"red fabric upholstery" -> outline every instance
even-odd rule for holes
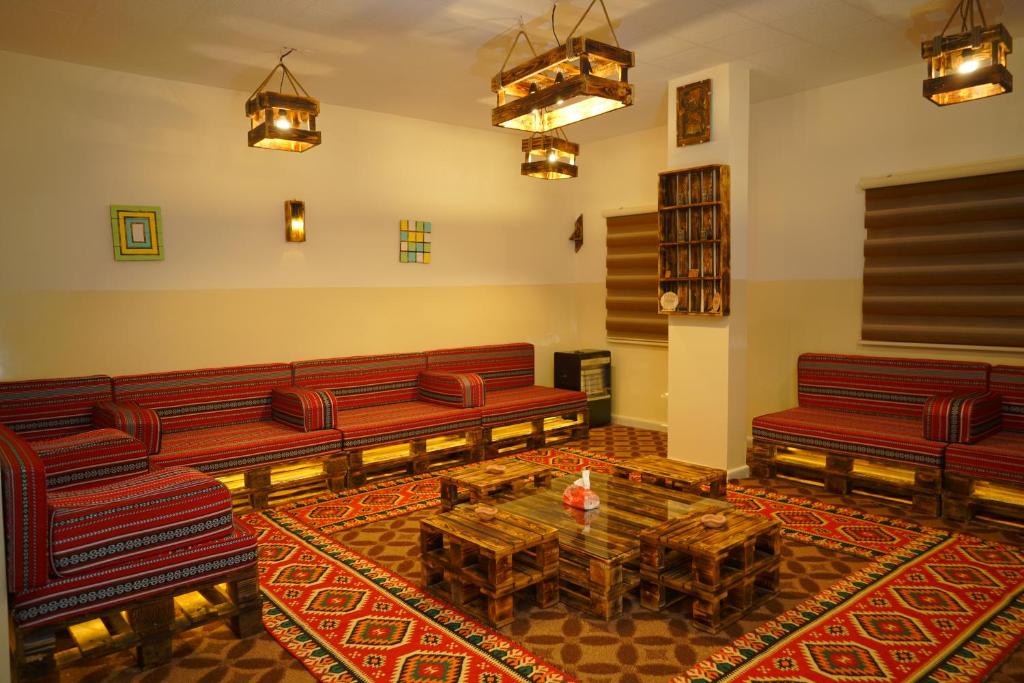
[[[113,428],[124,432],[141,441],[146,447],[147,453],[154,454],[159,452],[161,441],[161,427],[158,415],[151,409],[142,407],[132,402],[119,403],[111,401],[106,401],[95,404],[93,412],[93,421],[96,426]]]
[[[306,432],[333,428],[335,412],[337,408],[334,396],[330,391],[320,391],[292,387],[275,389],[272,395],[272,413],[275,420],[281,423]]]
[[[91,429],[93,405],[98,402],[112,400],[111,379],[107,376],[95,375],[80,377],[10,382],[0,382],[0,422],[30,441],[66,436]]]
[[[414,353],[310,360],[292,363],[294,383],[302,388],[333,391],[338,409],[343,410],[416,400],[417,396],[417,382],[419,373],[426,369],[426,360],[424,354]]]
[[[481,412],[476,408],[450,408],[425,402],[413,401],[341,411],[337,414],[337,428],[342,432],[345,448],[371,448],[376,446],[476,428],[480,426]]]
[[[534,346],[525,342],[512,344],[476,346],[434,350],[426,353],[428,369],[434,371],[465,373],[475,373],[483,378],[488,391],[494,390],[534,386]]]
[[[1003,429],[1020,432],[1024,432],[1024,366],[997,365],[992,368],[990,379],[990,389],[1002,397],[1002,421]]]
[[[231,497],[226,487],[216,480],[191,468],[175,467],[141,475],[124,482],[92,487],[81,491],[51,493],[48,497],[50,520],[50,552],[51,566],[56,576],[67,576],[122,563],[140,555],[168,552],[231,534],[233,521]]]
[[[981,392],[950,393],[931,397],[926,400],[923,412],[924,437],[929,440],[946,442],[973,443],[1000,430],[1001,423],[1001,398],[997,393],[985,391]]]
[[[286,364],[267,364],[204,369],[114,377],[113,382],[115,398],[119,402],[129,401],[154,410],[159,416],[164,435],[175,432],[271,419],[271,393],[273,388],[291,385],[291,370]]]
[[[753,418],[753,434],[755,438],[782,444],[868,457],[941,468],[946,444],[927,440],[921,435],[921,420],[850,413],[814,408],[799,407]]]
[[[989,365],[984,363],[824,354],[802,354],[798,360],[798,394],[800,407],[907,417],[921,417],[924,403],[928,397],[944,393],[987,390]]]
[[[15,625],[37,626],[119,606],[171,588],[186,588],[192,584],[212,579],[257,563],[256,537],[250,528],[236,520],[230,535],[196,544],[170,553],[154,553],[112,566],[51,581],[40,587],[14,595],[12,602]]]
[[[340,432],[333,430],[323,430],[312,432],[300,432],[288,426],[271,421],[231,425],[164,435],[161,453],[151,457],[152,467],[165,467],[175,465],[187,465],[214,475],[243,470],[261,465],[300,459],[340,452],[342,443]]]
[[[538,417],[566,414],[580,410],[587,406],[586,394],[581,392],[537,386],[530,386],[496,391],[488,391],[486,404],[483,408],[483,426],[491,427],[525,421]]]
[[[103,428],[60,438],[33,442],[32,447],[44,465],[46,473],[48,490],[86,485],[93,486],[123,479],[149,470],[149,457],[142,442],[119,430]]]
[[[945,472],[965,475],[973,478],[1024,485],[1024,432],[1004,430],[996,433],[975,444],[950,444],[947,448],[945,458]]]
[[[4,525],[7,566],[7,589],[14,593],[44,585],[47,579],[47,541],[46,478],[43,464],[27,442],[5,426],[0,425],[0,477],[2,481],[4,513]]]
[[[481,407],[485,402],[485,385],[481,377],[474,373],[448,373],[427,371],[419,374],[419,400],[440,405],[457,408]]]

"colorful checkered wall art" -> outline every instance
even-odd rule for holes
[[[402,219],[400,223],[400,246],[399,257],[401,263],[418,263],[427,264],[431,263],[432,227],[431,222]]]
[[[110,211],[114,257],[118,261],[149,260],[164,260],[160,207],[142,206],[110,205]]]

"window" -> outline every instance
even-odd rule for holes
[[[1014,347],[1024,347],[1024,170],[868,189],[866,193],[862,339],[874,341]]]
[[[654,212],[626,215],[607,218],[607,262],[606,329],[609,338],[618,339],[663,342],[667,341],[667,316],[658,313],[658,213]]]

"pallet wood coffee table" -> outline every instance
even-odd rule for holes
[[[613,466],[613,474],[618,477],[628,478],[633,473],[639,474],[643,482],[689,492],[699,495],[707,495],[714,498],[724,499],[726,495],[727,475],[725,470],[718,469],[652,455],[645,455],[617,462]]]
[[[552,475],[551,467],[545,465],[516,459],[500,463],[482,462],[442,474],[440,478],[442,509],[446,511],[453,509],[458,503],[467,502],[474,503],[492,500],[500,494],[520,491],[531,485],[538,487],[549,485]],[[497,466],[503,467],[504,471],[499,473],[486,471]],[[459,487],[468,489],[468,494],[459,494]]]
[[[497,627],[506,625],[513,620],[514,595],[535,586],[537,603],[543,607],[549,607],[559,600],[558,571],[559,550],[556,529],[507,512],[500,512],[490,521],[482,521],[468,505],[421,521],[420,549],[425,589]]]

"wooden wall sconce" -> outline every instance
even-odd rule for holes
[[[285,215],[286,241],[291,242],[305,242],[305,215],[304,202],[299,200],[285,200]]]

